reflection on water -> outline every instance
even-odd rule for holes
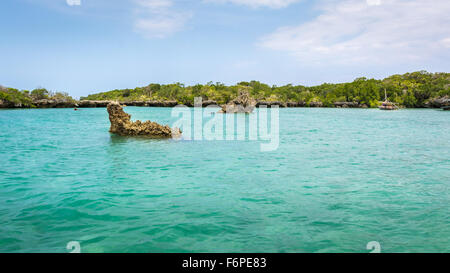
[[[110,133],[110,143],[113,144],[123,144],[136,141],[140,141],[144,143],[148,143],[163,142],[173,141],[173,139],[169,138],[159,138],[144,136],[122,136]]]

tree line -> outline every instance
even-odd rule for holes
[[[201,97],[205,100],[213,100],[220,104],[225,104],[237,96],[239,90],[245,89],[249,91],[252,97],[258,100],[267,101],[294,102],[303,102],[307,105],[312,102],[321,102],[326,107],[333,107],[335,102],[356,102],[372,107],[376,107],[384,100],[385,90],[390,101],[397,103],[406,107],[424,107],[426,101],[431,98],[450,96],[450,73],[430,73],[425,70],[401,75],[394,75],[381,80],[363,78],[357,78],[353,82],[332,84],[326,83],[316,86],[309,87],[298,85],[270,86],[259,81],[241,82],[235,85],[229,86],[219,82],[215,83],[210,82],[204,85],[200,84],[189,86],[179,83],[162,85],[158,84],[149,84],[148,86],[131,89],[119,89],[90,95],[81,99],[94,100],[143,101],[150,100],[171,100],[186,104],[192,103],[195,97]]]
[[[27,90],[20,90],[13,88],[8,88],[0,85],[0,100],[1,104],[14,106],[19,107],[35,107],[34,102],[44,99],[71,101],[75,101],[68,93],[64,92],[53,92],[48,90],[44,88],[37,88],[31,91]]]
[[[314,102],[320,102],[325,107],[333,107],[335,102],[355,102],[368,107],[376,107],[384,100],[385,90],[390,101],[409,108],[424,107],[428,99],[450,96],[450,73],[430,73],[425,70],[401,75],[393,75],[382,80],[370,79],[363,77],[356,79],[352,82],[344,83],[326,83],[311,87],[290,84],[281,86],[269,85],[257,81],[243,82],[229,86],[219,82],[186,86],[182,83],[164,84],[153,83],[146,86],[132,89],[118,89],[94,94],[81,98],[81,100],[115,100],[123,102],[130,101],[176,101],[183,104],[192,104],[195,97],[201,97],[205,100],[212,100],[220,104],[226,104],[235,98],[241,90],[247,90],[253,98],[261,101],[296,102],[301,102],[307,105]],[[35,89],[31,91],[0,87],[0,100],[13,103],[20,103],[25,106],[33,107],[33,101],[41,99],[51,99],[74,100],[65,92],[51,92],[43,88]]]

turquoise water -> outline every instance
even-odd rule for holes
[[[371,241],[379,241],[382,252],[450,252],[449,190],[450,186],[450,112],[427,110],[380,111],[371,109],[280,109],[280,144],[277,151],[262,153],[258,141],[181,141],[118,137],[108,134],[109,120],[105,109],[83,109],[77,112],[68,109],[0,110],[0,252],[68,252],[65,247],[69,241],[80,241],[82,252],[369,252],[365,245]],[[126,107],[134,119],[150,119],[167,124],[173,124],[169,108],[148,108]]]

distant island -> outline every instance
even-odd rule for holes
[[[81,107],[106,107],[109,101],[117,101],[130,106],[164,106],[169,107],[181,104],[193,107],[194,97],[203,97],[203,106],[214,104],[224,105],[230,102],[242,91],[248,92],[257,102],[256,106],[267,105],[278,105],[282,107],[331,107],[354,108],[374,108],[379,106],[385,95],[385,91],[392,102],[402,107],[409,108],[420,108],[429,107],[433,108],[448,107],[450,103],[450,73],[430,73],[425,70],[401,75],[394,75],[381,80],[363,78],[357,78],[353,82],[333,84],[329,83],[309,87],[298,85],[271,86],[257,81],[241,82],[232,86],[228,86],[222,83],[214,83],[210,82],[204,85],[200,84],[189,86],[179,83],[161,85],[153,83],[143,87],[115,90],[93,94],[75,101],[68,93],[60,92],[52,92],[42,88],[31,90],[21,90],[0,86],[0,108],[58,108]]]

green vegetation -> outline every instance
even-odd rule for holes
[[[185,86],[180,83],[163,85],[157,84],[151,84],[145,87],[140,87],[133,89],[114,90],[91,95],[81,99],[95,100],[141,101],[152,100],[160,101],[171,100],[186,104],[192,104],[194,97],[201,97],[205,100],[214,100],[221,105],[227,103],[238,95],[238,90],[246,88],[255,99],[269,101],[292,102],[306,102],[307,106],[311,102],[321,101],[324,106],[330,107],[334,106],[334,102],[356,102],[375,108],[384,98],[385,89],[390,100],[406,107],[423,107],[425,102],[431,98],[450,95],[450,73],[429,73],[425,71],[420,71],[401,75],[394,75],[382,80],[359,78],[350,83],[331,84],[327,83],[318,86],[308,87],[299,85],[271,86],[256,81],[242,82],[232,86],[227,86],[221,83],[209,83],[205,85],[198,84],[193,86]]]
[[[193,103],[195,97],[201,97],[205,100],[213,100],[220,104],[224,104],[235,98],[240,90],[245,89],[257,100],[266,101],[293,102],[303,102],[307,105],[313,102],[322,102],[324,107],[333,107],[335,102],[357,102],[372,107],[377,107],[380,101],[384,100],[384,90],[386,90],[389,100],[405,107],[424,107],[426,101],[432,98],[450,96],[450,73],[429,73],[425,71],[421,71],[400,75],[394,75],[382,80],[359,78],[349,83],[330,84],[330,83],[309,87],[298,85],[271,86],[257,81],[241,82],[236,85],[228,86],[221,83],[214,83],[210,82],[205,85],[200,84],[189,86],[179,83],[162,85],[158,84],[151,84],[147,86],[130,89],[115,90],[91,95],[80,99],[93,100],[144,101],[176,101],[180,103],[189,105]],[[47,99],[65,101],[75,101],[67,93],[57,92],[51,92],[42,88],[35,89],[31,91],[8,88],[0,86],[0,106],[23,107],[34,107],[37,100]]]
[[[35,107],[34,103],[35,101],[44,99],[53,100],[74,101],[74,99],[66,93],[62,92],[52,92],[42,88],[35,89],[31,91],[25,90],[21,90],[0,86],[0,100],[2,104],[11,106],[12,107]]]
[[[29,93],[29,91],[20,91],[16,89],[12,88],[7,88],[0,86],[0,99],[4,104],[11,105],[19,107],[31,107],[33,106],[32,101],[32,99]]]

